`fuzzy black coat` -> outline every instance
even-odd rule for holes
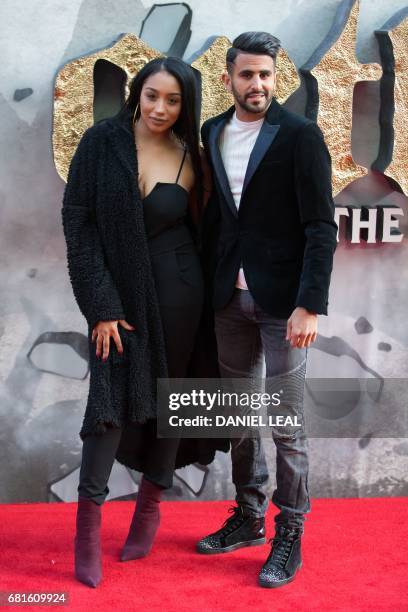
[[[138,172],[136,150],[130,115],[105,120],[89,128],[83,135],[72,159],[63,199],[62,218],[67,248],[68,271],[77,303],[88,324],[90,371],[90,384],[85,414],[80,434],[82,439],[90,433],[104,433],[106,423],[126,428],[127,423],[133,427],[157,416],[156,395],[156,378],[167,378],[167,367],[160,313],[150,261],[143,216],[143,206],[138,185]],[[124,319],[136,328],[134,332],[117,325],[123,344],[123,353],[119,354],[112,340],[107,362],[95,356],[96,346],[91,341],[92,330],[98,321]],[[194,440],[184,440],[180,445],[177,467],[197,461],[208,463],[213,459],[216,447],[227,451],[228,445],[225,441],[209,440],[198,443]],[[128,440],[124,440],[116,458],[129,467],[139,469],[137,453]],[[201,376],[207,376],[215,371],[210,369]],[[193,369],[195,377],[201,374]]]

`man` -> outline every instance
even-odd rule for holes
[[[205,122],[202,128],[203,145],[213,170],[214,186],[206,211],[203,227],[203,249],[213,286],[213,301],[220,370],[223,378],[253,377],[265,357],[267,381],[284,375],[303,390],[308,347],[314,342],[317,334],[317,314],[327,314],[329,284],[337,232],[331,188],[331,160],[319,127],[313,122],[286,110],[273,97],[276,81],[275,63],[280,44],[278,39],[265,32],[247,32],[237,37],[226,54],[227,71],[223,76],[224,84],[234,97],[235,105],[224,113]],[[272,432],[277,454],[276,469],[277,486],[271,499],[280,511],[275,518],[275,535],[270,553],[259,575],[259,583],[265,587],[277,587],[290,582],[301,565],[301,538],[305,514],[310,511],[307,444],[303,421],[303,397],[296,396],[285,403],[285,410],[301,421],[301,428],[275,427]],[[262,486],[269,476],[259,435],[240,439],[231,439],[232,476],[236,489],[236,506],[221,528],[200,541],[196,550],[205,554],[228,552],[244,546],[260,545],[265,542],[264,516],[268,503]]]

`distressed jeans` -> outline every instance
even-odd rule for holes
[[[302,427],[272,427],[271,433],[276,449],[276,487],[271,500],[280,511],[275,517],[275,523],[296,527],[303,527],[304,515],[310,511],[310,500],[308,490],[308,443],[304,428],[303,391],[306,369],[307,349],[292,348],[286,338],[287,320],[275,318],[264,311],[256,304],[249,291],[236,289],[228,305],[215,313],[215,326],[218,348],[220,372],[223,378],[262,378],[263,356],[266,366],[266,381],[277,379],[286,381],[283,386],[297,389],[296,393],[288,394],[292,398],[285,403],[285,414],[297,417]],[[263,486],[269,477],[261,436],[258,434],[231,439],[232,478],[236,489],[236,503],[243,507],[245,513],[263,517],[269,504]],[[279,415],[279,407],[273,409]]]

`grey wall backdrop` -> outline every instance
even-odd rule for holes
[[[191,0],[186,4],[161,5],[151,12],[153,2],[137,0],[2,0],[0,7],[1,38],[0,103],[0,286],[0,502],[75,500],[81,449],[79,431],[88,389],[86,350],[82,339],[87,327],[75,303],[68,278],[60,213],[63,184],[55,171],[51,145],[53,89],[56,73],[67,61],[111,45],[121,33],[135,33],[159,50],[180,52],[188,62],[216,35],[234,36],[248,29],[265,29],[278,36],[297,68],[303,65],[328,32],[340,2],[336,0],[229,0],[224,2]],[[407,238],[398,245],[354,245],[342,240],[336,253],[328,318],[320,317],[321,341],[309,352],[308,376],[370,378],[385,381],[408,378],[408,329],[405,320],[408,303]],[[387,403],[379,405],[362,386],[354,389],[350,410],[358,417],[358,436],[351,438],[310,438],[312,496],[375,496],[407,494],[408,444],[401,425],[401,437],[378,437],[369,417],[377,410],[387,411]],[[368,167],[377,156],[379,137],[379,84],[373,83],[356,86],[354,100],[353,154],[356,161]],[[197,466],[179,472],[169,498],[204,499],[233,497],[228,456],[219,456],[208,472]],[[359,62],[381,61],[374,32],[405,4],[398,0],[362,0],[356,51]],[[399,228],[407,236],[407,200],[380,175],[371,173],[339,194],[336,203],[361,205],[370,201],[397,205],[406,212]],[[116,464],[110,482],[110,498],[125,497],[136,491],[139,476]],[[312,396],[307,393],[307,411],[331,419],[326,406],[316,406]],[[271,470],[270,489],[274,487],[274,444],[267,439],[266,446]],[[288,104],[299,112],[304,112],[304,87]],[[338,405],[336,416],[341,423],[343,407]],[[187,41],[191,9],[191,38]]]

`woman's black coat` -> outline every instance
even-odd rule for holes
[[[90,433],[100,434],[105,431],[105,422],[123,428],[122,440],[116,458],[129,467],[140,469],[138,450],[132,442],[136,427],[157,416],[156,393],[156,378],[167,378],[167,366],[159,308],[150,262],[143,216],[143,205],[138,185],[137,159],[131,117],[126,115],[102,121],[86,130],[72,159],[63,199],[62,218],[67,247],[68,271],[77,303],[88,324],[88,334],[90,369],[90,384],[85,414],[80,434],[82,439]],[[118,328],[124,349],[121,355],[112,340],[107,362],[95,356],[96,346],[91,340],[92,331],[97,321],[125,319],[136,331],[127,331],[119,323]],[[227,450],[228,444],[222,440],[181,440],[176,468],[194,462],[208,463],[213,460],[216,448]],[[195,377],[208,377],[214,374],[213,364],[203,359],[202,353],[199,357],[205,368],[200,372],[192,368]]]

